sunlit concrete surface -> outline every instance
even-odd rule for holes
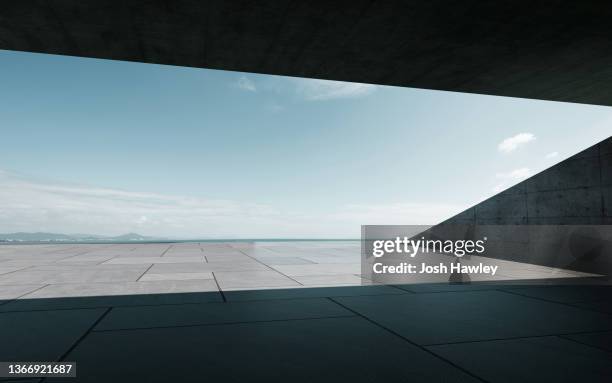
[[[206,292],[223,292],[239,290],[254,290],[369,285],[372,281],[361,277],[360,242],[322,242],[263,242],[118,244],[0,245],[0,299],[31,299],[40,298]],[[463,264],[476,264],[480,262],[500,266],[495,276],[479,274],[470,276],[470,281],[507,281],[580,277],[593,275],[573,271],[487,258],[473,257],[462,260]],[[399,275],[396,283],[447,283],[450,275],[438,274],[408,278]],[[439,255],[441,262],[450,258]],[[430,259],[436,256],[427,254]]]
[[[581,278],[577,273],[498,260],[501,270],[496,283],[449,284],[420,280],[400,285],[379,285],[360,280],[360,242],[114,244],[96,245],[2,245],[0,251],[0,361],[76,361],[77,378],[47,380],[61,382],[193,382],[205,379],[216,382],[284,381],[291,382],[489,382],[493,383],[582,381],[587,382],[612,382],[612,291],[596,277]],[[461,262],[479,262],[475,257]]]

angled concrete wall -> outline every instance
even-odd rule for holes
[[[476,205],[443,222],[488,225],[528,224],[533,225],[592,225],[612,223],[612,137],[605,140],[518,184]]]
[[[489,240],[487,256],[510,260],[608,275],[612,275],[612,137],[603,141],[528,179],[454,216],[431,229],[433,233],[447,233],[450,227],[471,228],[470,230],[460,229],[461,236],[479,238],[487,236]]]

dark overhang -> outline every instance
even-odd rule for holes
[[[215,0],[164,1],[160,0],[11,0],[2,2],[0,12],[0,49],[14,50],[274,74],[541,99],[608,105],[612,105],[612,4],[608,1],[563,1],[541,0],[522,1],[444,0],[369,1],[361,0],[340,1],[320,0],[298,1],[279,0],[257,1]]]

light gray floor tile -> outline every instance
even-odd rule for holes
[[[222,254],[221,255],[217,254],[205,254],[206,260],[209,262],[256,262],[256,260],[244,254]]]
[[[361,264],[312,264],[310,265],[281,265],[273,266],[273,268],[287,275],[292,276],[324,275],[335,274],[361,274]]]
[[[26,270],[0,276],[0,285],[29,284],[47,284],[70,283],[89,283],[116,282],[135,281],[142,275],[143,271],[130,269],[128,270],[100,270],[80,269],[82,270],[58,271],[32,271]]]
[[[10,285],[6,286],[0,286],[0,300],[8,300],[16,298],[33,291],[40,288],[45,285]]]
[[[309,261],[301,258],[293,257],[280,257],[260,256],[256,256],[257,260],[264,263],[268,265],[293,265],[312,264],[316,262]]]
[[[214,279],[213,274],[208,272],[202,273],[169,273],[163,274],[147,273],[142,276],[138,281],[151,281],[174,280],[183,280],[206,279]]]
[[[360,264],[361,260],[359,255],[355,256],[336,256],[314,255],[305,255],[301,258],[311,261],[312,263],[323,264]]]
[[[204,256],[197,256],[195,257],[136,257],[132,258],[128,257],[119,257],[111,259],[103,264],[153,264],[161,263],[159,264],[168,263],[201,263],[205,262]]]
[[[256,271],[258,270],[265,271],[270,269],[266,266],[256,262],[235,264],[230,262],[217,262],[215,263],[187,264],[154,264],[150,270],[151,273],[171,273],[194,272],[226,272],[249,271]]]
[[[22,266],[4,267],[0,266],[0,275],[14,272],[20,270],[24,269],[26,267]]]
[[[162,294],[192,292],[200,292],[219,291],[214,280],[207,279],[207,280],[154,281],[125,282],[119,283],[93,283],[81,284],[77,283],[69,284],[52,284],[25,296],[21,299],[53,298],[56,297],[73,297],[123,295],[154,294]]]

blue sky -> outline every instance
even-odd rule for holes
[[[58,56],[0,51],[0,213],[0,232],[29,231],[75,232],[112,235],[132,231],[143,234],[174,237],[358,237],[360,224],[433,224],[609,136],[612,131],[612,108],[605,107],[382,86]]]

